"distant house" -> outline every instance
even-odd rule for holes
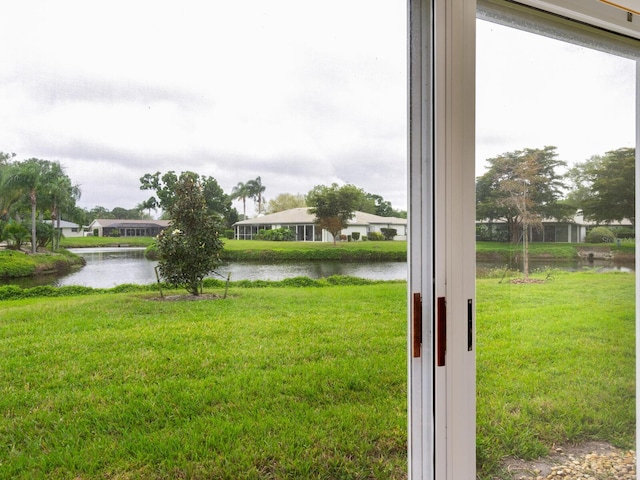
[[[96,219],[88,226],[88,231],[89,235],[105,237],[115,236],[124,237],[135,237],[139,236],[152,237],[156,236],[169,225],[169,220],[138,220],[116,219]]]
[[[235,239],[246,240],[254,239],[260,230],[266,230],[282,228],[287,228],[294,232],[297,241],[310,241],[333,242],[332,235],[315,224],[315,215],[308,212],[308,207],[303,207],[283,211],[237,222],[233,226]],[[392,217],[385,217],[357,211],[346,229],[342,230],[341,235],[350,236],[354,233],[359,233],[360,237],[368,235],[372,232],[381,233],[382,228],[392,228],[397,230],[397,234],[394,240],[406,240],[407,230],[407,219]]]
[[[83,228],[79,225],[75,223],[62,220],[59,221],[60,227],[62,234],[65,238],[80,237],[84,236]],[[50,220],[44,220],[44,223],[51,225],[52,221]],[[58,221],[54,221],[53,225],[56,229],[58,226]]]
[[[597,223],[586,220],[580,214],[566,220],[546,219],[542,220],[542,228],[530,228],[529,237],[530,241],[534,242],[559,243],[584,243],[586,240],[586,234],[589,229],[598,225]],[[504,221],[498,220],[484,220],[482,221],[476,221],[476,240],[487,241],[509,241],[509,234],[507,225]],[[613,227],[631,227],[632,223],[627,220],[620,222],[612,222],[604,226]]]

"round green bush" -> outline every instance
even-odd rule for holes
[[[609,229],[605,227],[595,227],[587,233],[586,240],[589,243],[610,243],[614,241],[615,237],[614,233]]]

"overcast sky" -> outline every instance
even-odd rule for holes
[[[484,160],[506,152],[528,148],[540,148],[546,145],[556,146],[559,159],[567,161],[571,165],[618,148],[635,146],[635,61],[484,21],[477,21],[477,43],[476,162],[478,175],[482,174]]]
[[[60,161],[73,181],[82,187],[82,207],[132,208],[150,195],[139,189],[139,178],[146,173],[190,170],[215,177],[228,194],[235,184],[261,176],[267,200],[281,193],[306,193],[316,184],[351,183],[391,201],[395,208],[406,209],[406,0],[330,0],[317,3],[303,0],[185,1],[25,1],[0,4],[0,46],[0,151],[15,152],[19,160],[33,157]],[[479,21],[478,32],[478,161],[513,149],[557,145],[562,158],[574,162],[623,146],[633,146],[634,63],[526,34]]]

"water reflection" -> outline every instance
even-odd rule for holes
[[[621,263],[608,260],[595,259],[595,260],[529,260],[529,270],[531,274],[537,271],[545,271],[551,269],[555,269],[569,271],[594,270],[601,272],[618,271],[627,272],[631,272],[635,271],[635,265],[634,261]],[[481,277],[486,276],[492,271],[509,269],[512,270],[522,271],[522,265],[509,265],[503,261],[503,263],[492,261],[476,261],[476,276]]]
[[[144,256],[144,248],[127,248],[87,248],[70,250],[86,259],[86,265],[82,268],[60,277],[51,276],[12,280],[8,282],[25,288],[41,285],[53,285],[58,286],[77,285],[98,288],[110,288],[124,283],[139,284],[156,283],[155,267],[158,262],[147,260]],[[337,262],[302,262],[279,264],[247,263],[226,263],[217,270],[225,279],[230,271],[232,280],[279,280],[300,276],[312,278],[321,278],[333,275],[345,275],[377,280],[407,280],[407,264],[402,262],[345,263]],[[634,271],[634,263],[616,264],[608,260],[582,261],[534,261],[529,262],[531,271],[553,268],[568,270],[596,269],[600,271]],[[478,261],[477,266],[477,276],[485,276],[489,270],[504,270],[506,265],[495,262],[486,262]]]
[[[77,285],[98,288],[110,288],[120,284],[148,284],[156,281],[154,266],[158,262],[147,260],[144,255],[145,248],[84,248],[80,249],[68,249],[86,260],[86,264],[83,268],[64,276],[57,278],[52,284],[58,286]]]
[[[79,285],[97,288],[110,288],[123,283],[146,284],[157,282],[154,268],[158,262],[147,260],[144,256],[144,248],[95,248],[93,249],[69,249],[74,253],[85,258],[86,264],[82,269],[51,281],[48,283],[59,286],[70,285]],[[225,278],[230,271],[232,280],[280,280],[293,277],[302,276],[313,278],[321,278],[333,275],[347,275],[370,279],[389,280],[407,280],[407,264],[402,262],[349,263],[331,262],[302,262],[279,264],[242,263],[224,264],[217,271]]]

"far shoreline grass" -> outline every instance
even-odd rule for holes
[[[252,261],[275,262],[300,261],[407,261],[407,241],[373,241],[339,242],[335,245],[331,242],[275,242],[271,241],[223,239],[224,244],[223,259],[227,261]],[[629,261],[635,257],[635,243],[609,244],[538,243],[537,243],[529,244],[530,260],[575,260],[579,258],[579,249],[586,248],[604,249],[612,254],[614,259]],[[66,248],[111,247],[151,247],[155,240],[151,237],[85,237],[62,239],[62,246]],[[509,261],[522,255],[522,246],[504,242],[476,242],[476,259],[481,260]]]
[[[299,279],[295,282],[251,282],[233,285],[226,300],[190,302],[152,301],[159,293],[139,286],[124,286],[100,294],[67,290],[68,298],[48,298],[46,288],[38,298],[5,299],[0,314],[0,405],[5,415],[0,420],[0,442],[12,448],[0,450],[0,478],[220,478],[406,478],[406,283],[337,280],[333,283]],[[553,445],[599,440],[629,449],[635,436],[635,274],[587,272],[557,272],[545,283],[524,285],[483,278],[477,282],[477,386],[479,479],[498,479],[502,457],[532,458],[546,454]],[[211,283],[206,292],[222,293],[222,283]]]

